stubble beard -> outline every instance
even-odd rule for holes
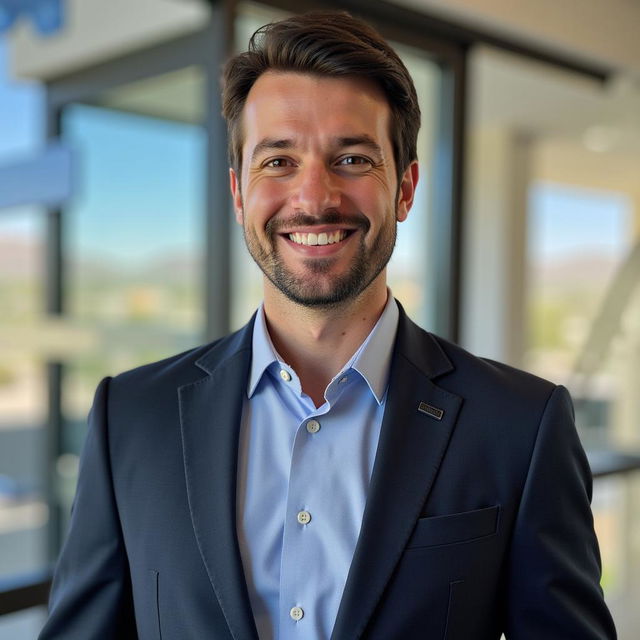
[[[305,275],[296,275],[286,265],[276,246],[277,230],[282,225],[267,223],[265,230],[268,247],[263,246],[252,229],[243,226],[245,242],[251,256],[270,282],[292,302],[305,307],[318,309],[322,308],[331,309],[340,307],[347,302],[354,299],[369,286],[387,265],[395,246],[397,230],[396,218],[389,213],[389,221],[381,228],[370,249],[366,249],[365,236],[371,225],[364,215],[346,220],[338,214],[328,214],[318,219],[302,214],[292,221],[302,226],[310,226],[346,222],[345,226],[352,226],[356,222],[358,229],[354,232],[360,235],[358,248],[351,265],[346,273],[334,276],[329,282],[327,274],[333,269],[334,258],[313,258],[304,261]]]

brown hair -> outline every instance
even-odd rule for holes
[[[261,74],[269,70],[286,71],[337,77],[360,76],[369,78],[378,84],[385,94],[391,110],[391,139],[397,171],[399,178],[417,155],[417,137],[420,124],[420,113],[414,84],[406,68],[395,51],[371,26],[343,11],[314,11],[265,25],[257,30],[250,39],[248,50],[230,59],[225,66],[223,73],[222,113],[227,122],[229,137],[229,161],[238,173],[241,167],[243,138],[241,122],[243,108],[250,89]]]

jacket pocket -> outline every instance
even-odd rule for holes
[[[452,581],[449,586],[449,600],[447,612],[447,617],[444,638],[444,640],[454,640],[454,638],[463,638],[467,636],[460,633],[456,626],[459,627],[464,619],[464,613],[456,606],[460,599],[460,593],[464,586],[464,581]]]
[[[149,572],[150,583],[151,607],[149,612],[150,620],[150,626],[154,634],[152,637],[158,640],[162,640],[160,624],[159,593],[159,572],[151,570]]]
[[[498,532],[500,505],[454,514],[424,518],[420,518],[407,545],[407,549],[460,543],[467,542],[493,535]]]

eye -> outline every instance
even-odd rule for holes
[[[277,157],[279,158],[274,158],[266,162],[263,166],[270,168],[279,169],[288,167],[292,166],[292,162],[285,158]]]
[[[373,165],[373,162],[369,159],[363,156],[353,155],[341,157],[337,162],[338,166],[344,167],[348,167],[367,168]]]

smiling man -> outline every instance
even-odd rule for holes
[[[414,639],[497,640],[613,639],[616,633],[599,586],[600,563],[590,507],[591,478],[573,423],[571,403],[564,389],[520,371],[475,357],[413,325],[386,286],[386,267],[395,243],[397,225],[409,215],[418,178],[416,143],[420,117],[413,81],[397,55],[374,30],[347,14],[320,12],[294,17],[261,28],[246,51],[229,61],[224,74],[224,114],[229,125],[230,181],[236,219],[243,227],[247,248],[264,273],[264,301],[246,328],[217,342],[102,381],[95,396],[69,535],[58,565],[51,598],[51,615],[40,639],[241,640],[410,640]]]

